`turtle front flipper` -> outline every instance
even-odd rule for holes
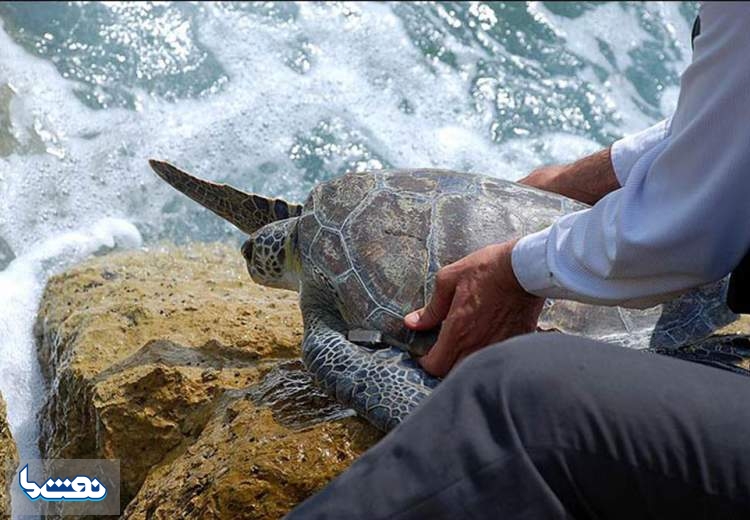
[[[151,159],[149,163],[153,170],[165,181],[173,187],[226,220],[247,234],[251,234],[267,224],[276,221],[301,215],[302,206],[289,203],[281,199],[271,199],[243,192],[227,185],[215,183],[197,178],[166,162]]]
[[[387,432],[401,422],[431,391],[440,381],[425,372],[404,352],[396,348],[369,349],[346,340],[346,326],[338,315],[312,302],[306,305],[303,297],[302,307],[305,320],[305,337],[303,343],[303,361],[318,383],[341,403],[352,408],[379,429]]]

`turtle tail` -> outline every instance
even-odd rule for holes
[[[279,220],[299,216],[302,210],[300,205],[289,203],[281,199],[272,199],[253,194],[246,193],[224,184],[219,184],[197,178],[178,168],[166,162],[152,159],[148,162],[156,174],[173,187],[229,222],[247,234],[251,234],[267,224]]]

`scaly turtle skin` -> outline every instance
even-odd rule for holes
[[[353,408],[378,427],[387,431],[400,422],[439,382],[421,370],[412,357],[421,355],[434,343],[437,332],[415,333],[403,327],[403,315],[422,306],[432,293],[437,270],[484,246],[509,240],[543,229],[562,215],[587,207],[565,197],[504,180],[443,170],[402,170],[348,174],[315,186],[302,208],[277,199],[271,200],[195,178],[167,163],[150,161],[156,173],[173,186],[251,235],[242,250],[253,280],[269,286],[299,290],[304,323],[303,360],[318,382],[342,403]],[[736,318],[723,303],[723,281],[691,292],[666,305],[644,310],[592,306],[574,302],[548,301],[539,326],[600,339],[635,348],[674,351],[709,335],[712,331]],[[347,340],[348,332],[357,328],[382,332],[381,348],[369,348]]]

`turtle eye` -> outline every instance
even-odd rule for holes
[[[242,246],[241,251],[244,258],[249,261],[252,260],[253,246],[253,240],[251,239],[247,239]]]

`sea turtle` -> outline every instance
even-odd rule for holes
[[[165,162],[151,160],[150,165],[164,181],[251,235],[241,248],[253,281],[268,286],[299,291],[305,329],[302,351],[304,363],[325,390],[385,431],[397,425],[439,382],[421,370],[414,360],[433,344],[436,333],[415,333],[403,327],[403,315],[423,305],[431,294],[437,270],[479,248],[542,229],[563,214],[587,207],[570,199],[513,182],[452,171],[420,169],[351,173],[316,185],[303,206],[243,192],[229,186],[200,180]],[[686,294],[669,305],[645,310],[599,307],[571,302],[548,302],[540,321],[540,327],[575,333],[636,348],[675,348],[709,335],[714,329],[736,318],[723,303],[721,282]],[[357,344],[357,337],[373,344]]]

